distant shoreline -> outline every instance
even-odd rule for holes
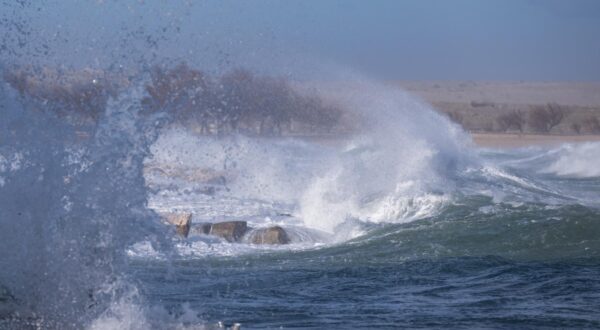
[[[544,135],[540,134],[522,134],[500,133],[470,133],[474,143],[480,147],[497,148],[516,148],[532,146],[554,146],[566,143],[600,142],[600,135],[552,135],[548,134]]]
[[[509,134],[518,132],[536,135],[600,135],[600,82],[529,82],[473,81],[467,82],[453,81],[439,82],[433,81],[411,82],[396,82],[395,85],[423,99],[438,111],[446,115],[453,121],[461,125],[465,130],[473,132],[505,133]]]

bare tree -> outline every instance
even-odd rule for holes
[[[299,93],[287,79],[262,76],[257,76],[246,70],[238,69],[220,76],[210,76],[183,63],[173,66],[153,66],[149,72],[150,79],[144,87],[148,94],[142,99],[143,113],[167,112],[171,120],[182,125],[197,125],[201,134],[221,134],[237,132],[242,128],[247,132],[281,135],[292,131],[292,123],[302,123],[301,127],[308,130],[304,133],[329,131],[339,123],[342,113],[340,109],[324,103],[318,96]],[[52,111],[69,119],[89,118],[89,121],[95,120],[103,112],[109,97],[114,96],[120,87],[104,72],[87,70],[71,72],[66,76],[57,70],[36,71],[16,70],[4,73],[5,79],[20,93],[26,96],[37,108]]]
[[[496,120],[498,126],[501,131],[506,132],[511,129],[517,130],[523,133],[524,126],[526,121],[525,116],[523,112],[519,110],[514,110],[509,113],[504,114],[499,116]]]
[[[561,106],[555,103],[549,103],[543,106],[536,106],[532,107],[532,110],[529,115],[529,126],[535,130],[539,132],[549,132],[553,128],[560,124],[564,118],[565,114]]]
[[[173,113],[178,120],[187,120],[194,112],[203,107],[203,102],[208,99],[206,94],[209,89],[209,84],[208,77],[200,71],[191,69],[184,62],[171,69],[166,69],[156,66],[152,68],[150,73],[151,81],[146,87],[149,97],[144,98],[142,102],[147,110],[154,111],[164,111]]]
[[[265,81],[268,93],[265,112],[265,119],[270,121],[271,125],[270,129],[270,133],[274,134],[281,135],[285,126],[289,127],[291,121],[294,99],[294,94],[289,84],[285,79],[280,78],[278,79],[266,79]]]
[[[220,77],[221,90],[222,89],[221,97],[228,110],[224,119],[225,123],[229,125],[229,129],[234,132],[238,131],[241,122],[247,119],[252,109],[250,99],[252,96],[252,86],[254,83],[254,76],[248,70],[242,69],[236,69]]]

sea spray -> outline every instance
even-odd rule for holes
[[[389,86],[355,78],[341,88],[317,85],[314,90],[309,82],[295,87],[302,93],[313,93],[319,89],[318,97],[338,106],[355,121],[354,130],[344,135],[326,135],[314,137],[312,142],[293,137],[263,138],[234,136],[208,136],[196,135],[181,128],[173,128],[165,132],[152,147],[152,157],[146,161],[147,171],[146,176],[153,191],[151,202],[153,207],[165,210],[173,209],[202,210],[197,216],[208,222],[229,217],[251,219],[258,214],[290,213],[300,219],[306,227],[332,233],[336,227],[347,220],[353,219],[369,223],[410,221],[432,215],[451,200],[456,188],[456,180],[466,168],[480,166],[477,157],[469,147],[469,138],[460,128],[416,98]],[[219,184],[206,188],[206,172],[218,178]],[[229,202],[217,208],[213,204],[221,200],[212,194],[229,198]],[[362,232],[350,230],[352,238]]]
[[[419,100],[395,88],[363,79],[354,81],[340,89],[321,93],[342,105],[345,110],[353,113],[360,123],[361,132],[349,141],[344,149],[332,163],[329,170],[315,178],[311,187],[307,189],[301,201],[301,214],[307,226],[330,232],[347,219],[357,219],[368,222],[398,222],[407,221],[431,215],[450,198],[456,186],[454,178],[469,166],[478,166],[476,157],[469,148],[469,138],[460,128]]]
[[[166,233],[158,223],[156,215],[146,207],[146,189],[143,174],[143,160],[148,154],[148,146],[156,137],[160,117],[140,118],[140,90],[128,90],[116,99],[111,99],[95,125],[77,127],[52,113],[35,110],[24,96],[18,97],[14,91],[3,85],[0,90],[3,116],[0,126],[0,206],[1,237],[0,242],[0,283],[6,286],[19,302],[19,313],[27,312],[40,323],[42,328],[82,328],[98,317],[110,317],[111,311],[108,307],[116,301],[126,300],[133,305],[136,299],[127,293],[134,289],[124,275],[126,247],[142,239],[158,243]]]
[[[597,163],[600,158],[600,143],[596,142],[589,142],[577,145],[564,145],[554,150],[552,162],[546,168],[541,170],[544,173],[553,173],[557,175],[565,177],[586,178],[600,177],[600,168]]]
[[[173,179],[181,179],[181,186],[186,185],[191,190],[200,186],[207,178],[209,174],[214,175],[227,191],[228,195],[240,198],[268,200],[291,203],[295,202],[299,196],[299,192],[305,189],[307,181],[322,171],[332,149],[305,141],[288,137],[251,137],[238,134],[222,136],[199,135],[180,127],[173,127],[163,131],[155,143],[151,147],[151,156],[145,161],[147,169],[147,180],[151,184],[160,182],[160,174],[166,174]],[[159,175],[153,175],[151,169],[159,169]]]

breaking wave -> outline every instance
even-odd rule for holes
[[[561,176],[568,177],[585,178],[600,177],[600,143],[594,143],[590,142],[576,145],[566,145],[554,150],[548,155],[552,160],[551,164],[541,170],[546,173],[552,173]]]

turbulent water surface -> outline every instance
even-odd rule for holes
[[[526,24],[513,24],[519,31],[507,35],[503,19],[472,35],[468,17],[486,17],[483,5],[465,11],[409,5],[405,11],[390,2],[330,3],[297,1],[120,1],[0,0],[0,329],[92,329],[96,330],[215,329],[241,323],[242,329],[551,328],[600,328],[600,143],[508,150],[484,149],[474,146],[468,133],[424,102],[392,85],[367,79],[338,63],[358,66],[369,57],[384,76],[394,80],[427,77],[438,79],[505,78],[527,66],[529,62],[567,57],[516,53],[519,36],[536,37]],[[254,228],[282,226],[292,242],[282,245],[252,244],[248,236],[235,243],[198,232],[199,223],[242,220]],[[445,48],[496,33],[504,42],[490,48],[494,56],[514,67],[502,69],[480,52],[458,53]],[[161,218],[165,212],[191,213],[195,227],[186,239]],[[532,65],[547,80],[582,70],[564,65],[542,65]],[[519,4],[515,22],[548,22],[546,9],[530,18]],[[486,111],[492,108],[482,94],[460,101]],[[585,25],[569,20],[569,31],[581,33],[591,20],[584,16]],[[570,38],[558,26],[542,39]],[[493,110],[512,110],[508,94]],[[563,10],[568,17],[582,16],[570,4]],[[586,40],[573,37],[568,43],[574,47]],[[318,49],[341,42],[337,49]],[[417,24],[415,30],[396,23]]]
[[[273,222],[308,234],[287,247],[269,248],[214,242],[197,237],[177,245],[178,257],[170,262],[134,248],[130,253],[135,256],[131,266],[149,300],[183,314],[193,311],[203,319],[239,322],[250,328],[302,327],[309,328],[485,327],[530,328],[562,327],[593,328],[600,326],[600,232],[597,196],[600,188],[593,161],[583,165],[564,164],[564,159],[580,152],[599,152],[599,145],[568,146],[552,150],[530,149],[511,151],[472,150],[477,160],[445,178],[432,180],[443,184],[428,191],[415,193],[418,184],[431,180],[432,173],[427,173],[420,183],[407,183],[410,189],[396,187],[388,191],[371,192],[367,183],[378,178],[381,164],[368,164],[372,151],[351,149],[342,153],[358,152],[344,162],[356,161],[362,164],[352,164],[352,174],[333,171],[335,179],[326,176],[321,167],[323,147],[292,140],[251,142],[244,139],[237,141],[235,154],[256,153],[252,158],[276,160],[292,174],[304,173],[302,167],[317,168],[315,183],[297,181],[268,172],[268,176],[275,179],[259,189],[258,195],[285,196],[277,189],[303,187],[301,195],[323,193],[317,196],[301,196],[298,204],[249,197],[255,192],[244,190],[245,197],[233,196],[234,187],[201,197],[190,187],[177,186],[173,191],[154,196],[151,204],[160,208],[172,207],[189,209],[199,218],[234,218],[253,219],[255,226]],[[350,186],[337,180],[360,180],[364,174],[367,186],[353,182]],[[344,209],[343,221],[335,222],[341,204]],[[265,174],[261,166],[257,173],[241,175],[254,178]],[[316,216],[315,220],[300,220],[300,216]],[[310,232],[311,226],[324,232]],[[318,165],[308,165],[317,158]]]
[[[466,133],[421,102],[402,92],[372,83],[363,83],[360,94],[334,96],[349,110],[365,115],[365,130],[352,136],[315,138],[223,136],[200,136],[165,120],[166,115],[140,116],[142,90],[134,88],[110,99],[96,126],[75,128],[50,112],[30,109],[27,101],[8,86],[3,87],[0,157],[1,242],[2,324],[10,327],[49,328],[135,329],[200,328],[219,322],[242,323],[244,328],[533,328],[600,328],[600,227],[598,161],[600,144],[570,145],[552,149],[486,150],[473,147]],[[288,231],[293,243],[279,247],[227,242],[215,237],[195,234],[182,240],[158,220],[158,211],[192,212],[194,223],[245,219],[253,228],[278,224]]]

